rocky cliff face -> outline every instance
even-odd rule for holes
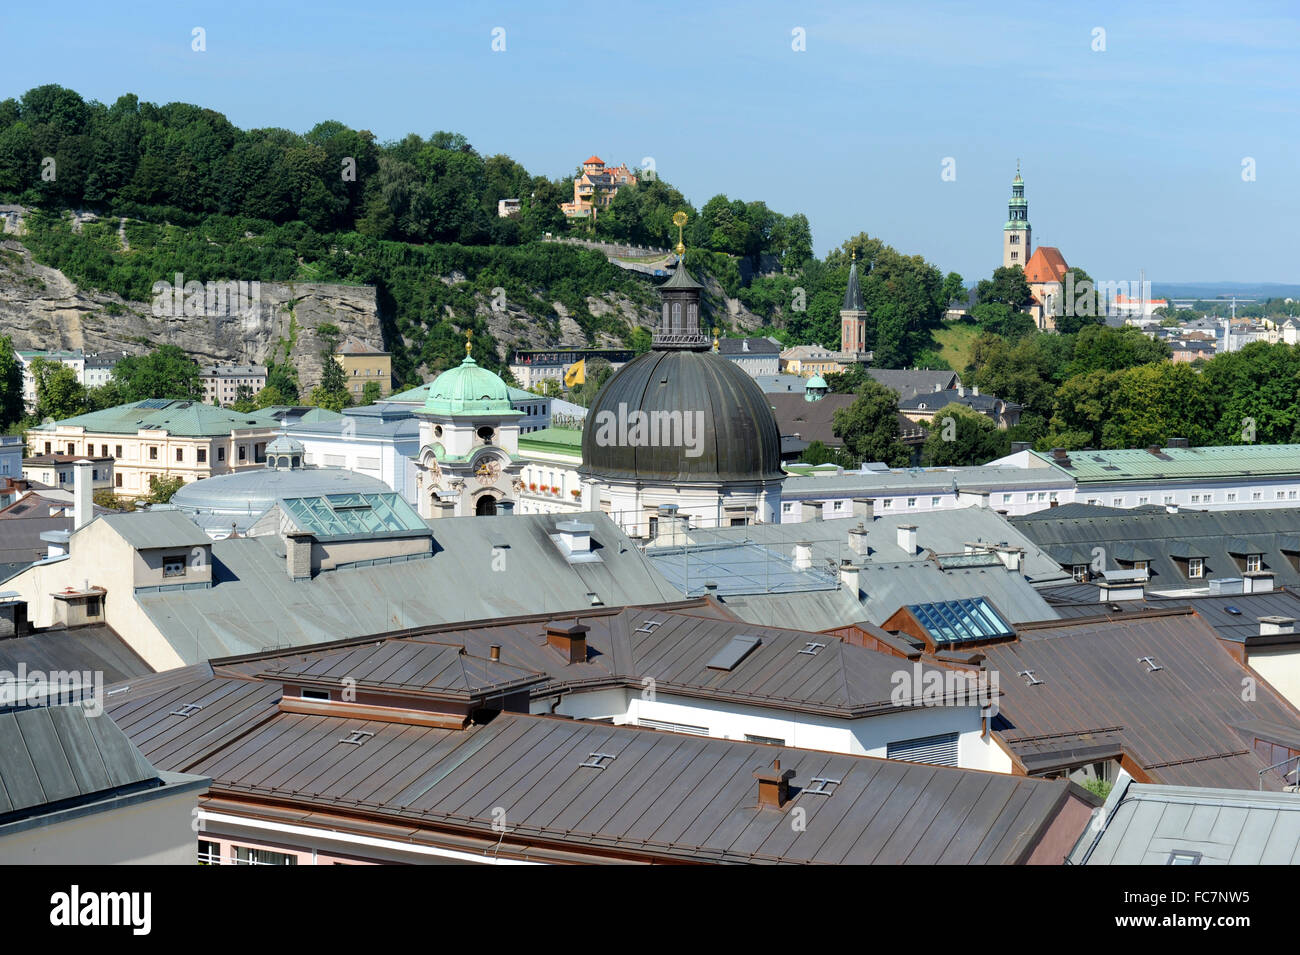
[[[321,284],[246,283],[243,287],[204,287],[201,298],[193,296],[194,289],[153,302],[126,301],[113,294],[80,289],[61,272],[34,262],[29,251],[14,238],[0,243],[0,333],[10,335],[17,349],[81,349],[89,353],[112,352],[143,353],[160,344],[177,344],[201,363],[264,363],[273,356],[284,362],[286,352],[297,368],[304,392],[319,382],[321,371],[319,325],[330,323],[343,333],[375,347],[384,346],[374,288]]]

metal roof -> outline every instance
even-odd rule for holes
[[[780,435],[766,396],[751,377],[733,362],[705,351],[651,351],[634,359],[613,375],[598,394],[587,416],[583,434],[581,475],[646,482],[694,482],[779,480],[783,475],[780,464]],[[644,413],[649,427],[642,441],[633,440],[634,414]],[[657,423],[675,414],[679,425],[676,434],[667,434]],[[686,443],[684,429],[689,427],[698,447]],[[614,434],[608,434],[607,418],[618,425]]]
[[[1155,785],[1127,782],[1118,786],[1099,815],[1098,826],[1089,826],[1067,859],[1073,865],[1166,865],[1178,863],[1208,865],[1300,865],[1300,800],[1293,793],[1251,792],[1247,790]]]
[[[977,466],[973,467],[893,469],[878,471],[847,472],[823,476],[793,474],[783,483],[782,500],[817,498],[820,492],[859,492],[862,497],[953,492],[954,487],[960,491],[1003,491],[1059,489],[1073,487],[1073,480],[1057,471],[1042,469],[1035,470],[1005,467]]]
[[[137,594],[135,600],[182,659],[188,663],[276,647],[299,646],[413,626],[541,612],[552,613],[589,608],[595,599],[609,606],[676,600],[678,595],[608,517],[598,512],[575,515],[593,526],[591,537],[598,560],[572,564],[552,540],[556,515],[445,518],[433,522],[433,552],[430,557],[396,563],[327,570],[306,581],[290,580],[280,538],[272,536],[211,541],[213,562],[213,587]]]
[[[164,399],[147,399],[40,425],[34,430],[53,430],[57,427],[82,427],[88,433],[136,434],[138,430],[165,430],[173,435],[198,437],[227,435],[236,430],[277,427],[278,423],[269,409],[240,413],[199,402]]]
[[[60,629],[43,630],[20,637],[0,639],[0,670],[15,674],[22,663],[28,671],[89,671],[93,674],[101,674],[105,683],[112,683],[154,672],[119,635],[105,625],[80,626],[72,630]]]
[[[1001,712],[993,728],[1030,772],[1128,754],[1154,782],[1258,789],[1259,772],[1270,764],[1255,754],[1255,727],[1264,720],[1293,738],[1300,730],[1300,713],[1261,679],[1256,683],[1254,699],[1242,700],[1243,680],[1253,673],[1232,657],[1207,622],[1185,609],[1145,614],[1125,614],[1113,620],[1081,620],[1019,627],[1019,641],[982,647],[989,668],[1000,672]],[[1274,770],[1263,777],[1266,788],[1279,789],[1283,782]],[[1032,670],[1034,685],[1019,674]],[[1152,670],[1144,658],[1150,657],[1158,669]]]
[[[158,784],[158,773],[111,719],[91,717],[84,705],[46,706],[0,713],[0,825],[41,814],[43,807],[92,797],[101,798]]]
[[[1060,466],[1049,452],[1030,452],[1043,461],[1072,475],[1081,484],[1107,484],[1157,480],[1164,482],[1203,479],[1239,479],[1243,476],[1300,476],[1300,444],[1275,445],[1259,444],[1186,448],[1161,448],[1156,454],[1140,449],[1130,449],[1069,452],[1069,467]]]
[[[203,546],[210,543],[208,536],[187,516],[179,510],[168,509],[164,510],[150,510],[116,514],[106,514],[96,519],[104,522],[130,545],[138,549]]]
[[[188,766],[213,778],[213,795],[290,800],[296,808],[363,813],[422,828],[454,827],[499,839],[497,806],[505,809],[511,836],[559,843],[578,850],[633,853],[640,857],[731,863],[839,863],[990,864],[1024,862],[1071,792],[1066,783],[929,765],[784,748],[504,712],[489,723],[458,731],[327,716],[277,715]],[[774,757],[792,771],[792,802],[782,811],[758,807],[754,770],[769,766]],[[789,826],[787,812],[795,806],[806,810],[806,827]],[[362,745],[344,746],[338,740],[355,731],[373,733]],[[595,766],[591,754],[604,754]]]
[[[345,492],[374,494],[393,491],[388,484],[378,478],[341,467],[307,467],[296,468],[253,468],[186,484],[177,491],[170,502],[205,529],[230,531],[232,525],[242,534],[280,498],[302,498]]]
[[[1105,569],[1123,569],[1123,562],[1148,559],[1150,576],[1148,591],[1206,587],[1211,579],[1240,576],[1244,570],[1244,553],[1262,554],[1262,569],[1273,572],[1276,585],[1300,586],[1300,508],[1269,508],[1222,511],[1136,512],[1058,519],[1049,511],[1009,519],[1011,525],[1064,564],[1091,564],[1099,547]],[[1201,578],[1189,579],[1177,558],[1201,557],[1204,561]]]

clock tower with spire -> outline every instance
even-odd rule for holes
[[[1009,203],[1008,219],[1004,227],[1004,248],[1003,267],[1019,266],[1023,269],[1029,261],[1031,254],[1031,228],[1028,218],[1026,198],[1018,160],[1016,175],[1012,183],[1012,193]]]

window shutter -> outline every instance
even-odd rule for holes
[[[958,766],[958,733],[952,733],[902,741],[888,744],[887,751],[888,758],[956,767]]]

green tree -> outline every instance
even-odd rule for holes
[[[376,381],[369,381],[364,385],[360,402],[361,406],[369,406],[374,404],[380,400],[382,396],[382,389],[380,383]]]
[[[898,440],[899,430],[897,396],[892,390],[869,379],[863,386],[856,401],[849,407],[836,410],[833,416],[833,428],[835,435],[843,441],[845,450],[857,461],[881,461],[892,467],[904,466],[910,458],[909,450]]]
[[[847,469],[857,469],[861,462],[855,460],[853,455],[840,448],[831,448],[819,440],[813,440],[800,456],[800,461],[805,464],[814,466],[824,464],[834,464]]]
[[[1006,432],[999,430],[994,422],[986,416],[962,404],[952,403],[939,410],[930,424],[929,434],[923,446],[922,456],[927,465],[936,467],[981,465],[1006,454],[1009,449],[1009,439]]]
[[[268,384],[255,395],[253,401],[254,409],[258,410],[270,407],[291,406],[297,401],[296,391],[292,400],[282,392],[277,386]]]
[[[168,503],[172,497],[185,483],[181,476],[170,476],[150,475],[150,491],[146,498],[149,503],[156,504]]]
[[[632,329],[628,339],[628,345],[636,355],[643,354],[651,350],[652,345],[652,331],[642,326],[637,326]]]
[[[1014,310],[1023,309],[1030,305],[1033,299],[1022,268],[1018,266],[996,268],[990,280],[981,280],[976,287],[976,304],[995,303],[1005,305]]]
[[[23,392],[23,377],[22,366],[14,350],[11,338],[6,335],[0,335],[0,428],[7,428],[25,416],[25,406]]]
[[[88,409],[86,390],[78,380],[75,370],[67,364],[37,356],[29,363],[36,390],[36,417],[41,420],[50,419],[57,421],[85,413]]]
[[[310,401],[314,406],[339,411],[351,405],[352,401],[343,367],[337,357],[339,341],[341,333],[338,327],[329,323],[323,323],[317,327],[317,335],[322,344],[319,352],[322,362],[322,372],[320,384],[312,391]]]
[[[126,403],[148,399],[168,399],[201,400],[202,390],[198,364],[178,346],[168,344],[161,346],[142,356],[126,356],[113,367],[113,379],[119,387],[121,400]]]
[[[1092,325],[1100,325],[1105,323],[1105,305],[1090,276],[1084,270],[1077,268],[1069,268],[1063,277],[1061,295],[1064,300],[1068,290],[1072,290],[1072,301],[1062,301],[1060,311],[1067,313],[1056,316],[1056,331],[1063,334],[1072,334]]]
[[[257,410],[254,393],[251,386],[244,384],[240,384],[236,390],[236,396],[234,402],[230,405],[231,409],[240,413],[247,413]]]

